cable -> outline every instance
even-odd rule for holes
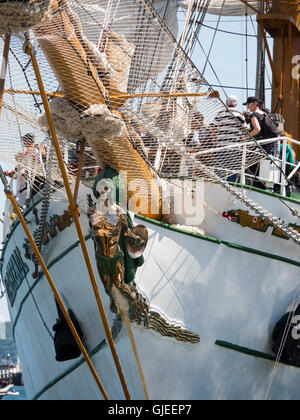
[[[25,67],[24,67],[19,59],[12,48],[10,48],[10,52],[13,56],[19,65],[22,71],[26,82],[30,91],[32,92],[33,90],[30,83],[26,73],[26,69],[28,66],[29,62],[31,62],[31,60],[29,61]],[[40,113],[42,113],[42,110],[39,103],[38,102],[35,94],[33,92],[32,94],[35,103],[35,105],[39,110]],[[3,40],[3,37],[2,38]]]
[[[270,395],[271,389],[274,383],[276,375],[278,375],[279,372],[281,355],[287,340],[291,325],[292,325],[293,320],[295,312],[297,308],[295,307],[294,308],[290,313],[287,320],[280,345],[276,358],[273,369],[272,370],[270,379],[264,398],[266,400],[268,399]],[[293,306],[295,306],[296,300],[296,297],[299,292],[300,291],[296,290],[293,298],[292,305]]]
[[[27,276],[25,276],[26,282],[27,283],[30,294],[31,295],[35,306],[43,324],[50,337],[54,340],[54,336],[52,334],[43,317],[37,303],[33,294],[32,289],[29,283]]]
[[[214,87],[218,87],[222,88],[223,91],[225,96],[227,97],[228,96],[225,90],[226,87],[222,85],[220,80],[219,80],[218,76],[211,63],[208,57],[207,56],[205,51],[199,39],[197,37],[197,41],[199,45],[207,59],[208,63],[212,70],[216,78],[219,83],[219,85],[210,85]]]
[[[247,88],[237,86],[229,86],[223,85],[211,84],[210,86],[214,87],[218,87],[223,88],[221,87],[228,89],[246,90],[248,89]],[[250,90],[256,91],[255,90],[257,89],[253,88],[248,88],[249,91]],[[264,90],[272,90],[272,88],[267,88]]]
[[[232,35],[241,36],[257,38],[257,35],[255,34],[240,33],[236,32],[228,31],[217,28],[217,29],[208,25],[204,24],[201,25],[209,29],[216,30],[216,31]],[[273,39],[270,37],[266,37],[271,39]]]
[[[204,66],[203,70],[201,74],[204,76],[206,68],[210,54],[212,49],[217,32],[221,18],[222,12],[225,4],[225,0],[223,0],[223,2],[221,10],[217,24],[211,44],[207,57],[207,59]]]
[[[247,17],[248,17],[247,11],[246,9],[245,18],[246,18],[245,21],[246,39],[245,45],[246,53],[245,61],[246,73],[246,91],[247,93],[246,95],[248,98],[249,94],[249,89],[248,72],[248,21]]]

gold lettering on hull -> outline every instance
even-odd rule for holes
[[[55,215],[51,216],[49,222],[45,223],[42,233],[42,245],[48,244],[51,239],[57,236],[58,233],[62,231],[73,223],[73,219],[71,215],[66,211],[61,215]],[[26,237],[23,247],[25,250],[25,258],[32,261],[34,260],[34,252],[32,249],[28,239]],[[35,231],[33,234],[34,239],[36,239],[37,233],[39,231]]]

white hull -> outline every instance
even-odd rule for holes
[[[136,281],[139,290],[147,299],[151,307],[170,321],[200,335],[200,342],[196,344],[182,343],[132,323],[132,329],[141,361],[150,399],[300,399],[300,370],[295,367],[280,364],[279,375],[275,362],[218,346],[214,343],[219,340],[270,354],[272,346],[271,336],[273,328],[299,291],[299,251],[293,241],[272,236],[271,226],[266,233],[242,227],[221,216],[224,211],[245,208],[216,185],[206,185],[204,192],[207,204],[203,226],[206,234],[218,239],[206,238],[177,228],[166,228],[162,224],[135,217],[134,224],[145,224],[149,233],[149,241],[144,253],[145,263],[137,270]],[[30,271],[19,286],[10,311],[28,399],[103,399],[101,394],[83,358],[61,363],[56,362],[53,341],[49,333],[56,321],[57,313],[53,295],[44,275],[38,281],[32,278],[33,264],[25,259],[23,246],[25,235],[20,224],[13,231],[6,244],[2,272],[4,280],[9,258],[17,246]],[[110,399],[125,399],[108,344],[103,343],[105,334],[73,223],[49,241],[43,250],[43,255],[53,279],[66,304],[73,310],[84,331],[86,348],[92,352],[92,359]],[[145,399],[131,344],[124,325],[115,340],[118,353],[132,399]],[[251,199],[259,195],[267,208],[272,208],[274,213],[292,223],[297,223],[286,206],[269,196],[251,192]],[[109,308],[109,300],[100,281],[95,262],[93,240],[87,236],[87,243],[110,325],[114,319]],[[49,215],[62,214],[68,207],[66,199],[51,203]],[[85,236],[89,234],[88,218],[82,211],[80,218]],[[36,228],[32,212],[26,217],[33,232]],[[79,198],[84,201],[89,190],[82,186]],[[299,209],[299,204],[287,202],[291,207]],[[209,211],[212,207],[220,213]]]

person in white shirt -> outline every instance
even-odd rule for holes
[[[226,100],[226,104],[230,111],[241,123],[245,128],[246,126],[246,122],[245,117],[242,112],[241,112],[236,109],[238,102],[238,101],[237,97],[233,95],[229,95]]]
[[[237,96],[229,95],[226,100],[226,105],[227,107],[220,111],[216,116],[213,122],[216,128],[217,136],[217,147],[233,145],[246,138],[246,129],[247,125],[244,114],[236,109],[238,102]],[[215,166],[217,167],[216,172],[220,177],[226,177],[227,173],[226,169],[230,170],[234,169],[234,164],[240,159],[239,150],[237,149],[233,149],[229,150],[226,150],[215,153]],[[228,175],[227,180],[231,182],[237,181],[237,175]]]

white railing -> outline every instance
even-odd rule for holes
[[[254,146],[257,144],[264,145],[273,143],[282,142],[282,156],[280,160],[276,155],[271,157],[272,162],[277,162],[276,166],[278,170],[278,174],[281,175],[277,183],[273,178],[267,178],[260,175],[251,175],[247,173],[248,178],[254,178],[265,183],[276,183],[280,185],[280,191],[282,195],[286,195],[286,189],[287,183],[297,171],[300,167],[300,162],[296,164],[291,163],[286,161],[286,148],[288,142],[299,146],[300,142],[296,140],[283,136],[274,138],[255,141],[251,141],[242,143],[230,144],[225,146],[221,146],[217,148],[213,148],[198,152],[193,155],[204,155],[212,152],[229,150],[236,149],[243,149],[241,167],[240,176],[240,180],[241,184],[246,184],[246,159],[247,151],[249,146]],[[290,174],[286,178],[285,173],[287,165],[294,167]],[[237,173],[227,169],[228,172]],[[252,153],[255,153],[255,150],[252,150]]]
[[[300,146],[300,142],[296,140],[283,136],[277,138],[262,140],[257,141],[260,145],[267,144],[275,143],[280,141],[282,145],[282,154],[281,159],[275,156],[271,159],[277,162],[278,170],[281,170],[281,174],[279,182],[280,186],[280,192],[282,195],[286,195],[286,189],[287,183],[300,167],[300,163],[296,164],[291,163],[286,161],[287,142]],[[293,166],[293,170],[291,172],[288,177],[285,176],[286,170],[287,165]],[[271,181],[264,178],[255,177],[262,181]],[[242,183],[242,176],[241,181]]]
[[[274,138],[255,141],[250,141],[230,144],[228,145],[202,150],[193,154],[195,157],[217,152],[222,151],[237,149],[243,149],[242,160],[241,165],[240,180],[241,184],[246,184],[246,162],[247,148],[250,146],[254,146],[258,143],[262,146],[268,144],[282,142],[282,156],[280,160],[276,155],[272,156],[272,160],[277,162],[278,171],[281,172],[281,176],[279,180],[278,184],[280,184],[280,191],[282,195],[286,195],[286,189],[287,183],[300,167],[300,162],[294,165],[286,161],[286,152],[287,142],[300,146],[300,142],[296,140],[283,136]],[[268,182],[274,182],[274,180],[263,177],[258,175],[256,176],[247,174],[247,177],[254,178],[265,183]],[[292,171],[287,178],[285,175],[287,164],[294,167]],[[251,151],[254,153],[256,151]]]

